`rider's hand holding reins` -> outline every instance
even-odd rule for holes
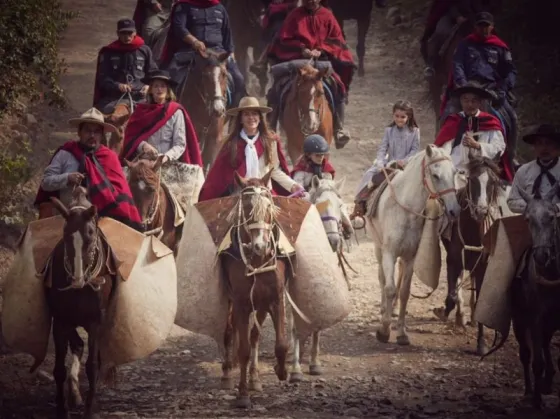
[[[71,185],[80,185],[82,182],[84,178],[84,175],[80,173],[76,172],[72,173],[69,173],[68,176],[68,184]]]
[[[463,145],[470,148],[479,149],[481,148],[480,144],[471,136],[467,134],[465,134],[465,136],[462,143],[463,143]]]
[[[157,13],[161,12],[163,9],[161,3],[157,2],[153,4],[152,5],[153,10]]]
[[[118,86],[120,92],[124,93],[131,92],[132,90],[131,86],[127,84],[125,84],[119,83]]]
[[[141,90],[140,93],[144,96],[146,96],[148,92],[149,88],[149,85],[144,85]]]

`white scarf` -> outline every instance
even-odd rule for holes
[[[240,133],[240,137],[246,142],[245,153],[246,169],[246,173],[245,178],[259,178],[259,159],[255,145],[259,138],[259,132],[252,138],[254,139],[249,139],[243,128]]]

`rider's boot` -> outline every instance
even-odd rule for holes
[[[335,137],[335,145],[336,149],[341,149],[350,141],[350,137],[348,133],[344,128],[345,110],[345,105],[344,101],[337,104],[333,118]]]
[[[273,110],[267,114],[267,121],[270,129],[276,131],[279,120],[280,110],[279,101],[277,98],[278,94],[276,91],[276,87],[274,84],[269,90],[266,95],[267,99],[267,106]]]

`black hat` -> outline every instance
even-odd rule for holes
[[[556,128],[552,125],[548,124],[542,124],[533,126],[528,129],[526,134],[522,137],[523,141],[529,144],[533,144],[537,138],[541,137],[545,137],[560,143],[560,134]]]
[[[476,25],[484,25],[482,24],[489,25],[494,25],[494,18],[492,14],[488,12],[479,12],[481,13],[477,13],[475,17],[475,21]]]
[[[468,93],[472,93],[478,96],[483,99],[491,100],[494,99],[493,95],[489,92],[479,83],[472,81],[464,85],[455,89],[452,93],[454,96],[459,97],[464,94]]]
[[[131,32],[136,31],[136,27],[135,22],[131,19],[126,18],[118,21],[117,26],[117,32]]]
[[[153,70],[141,81],[146,84],[150,84],[153,80],[163,80],[167,82],[170,86],[174,87],[177,83],[171,79],[170,74],[168,71],[162,70]]]

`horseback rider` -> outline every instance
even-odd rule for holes
[[[290,178],[286,160],[282,151],[279,138],[268,126],[265,116],[272,109],[260,105],[257,98],[251,97],[245,97],[240,102],[239,107],[227,111],[228,115],[234,117],[234,126],[209,171],[204,184],[200,192],[199,201],[207,200],[231,195],[234,190],[234,172],[246,178],[263,178],[272,168],[272,190],[277,194],[286,195],[304,190],[302,186]]]
[[[519,190],[536,197],[544,197],[560,179],[560,166],[559,162],[560,152],[560,133],[552,126],[547,124],[543,124],[532,128],[529,133],[522,138],[523,141],[531,145],[535,153],[535,159],[521,166],[515,174],[511,191],[507,201],[509,209],[515,213],[523,213],[527,205]],[[560,206],[560,197],[556,195],[553,202]]]
[[[119,119],[109,117],[108,121],[115,125],[120,126],[127,120],[132,110],[131,107],[136,103],[144,101],[149,87],[141,81],[148,72],[157,69],[156,64],[151,51],[142,38],[137,35],[134,21],[130,19],[120,19],[117,24],[117,31],[118,39],[100,50],[98,56],[94,93],[94,107],[106,115],[116,114]]]
[[[467,21],[475,22],[475,15],[483,10],[482,0],[433,0],[432,5],[429,12],[425,30],[421,40],[421,52],[427,67],[425,68],[424,73],[425,77],[429,78],[435,75],[435,66],[438,56],[440,50],[453,31],[456,26],[461,25]]]
[[[331,62],[334,71],[332,78],[334,82],[331,86],[335,99],[334,120],[335,142],[336,148],[343,148],[350,139],[349,134],[344,130],[345,106],[347,102],[349,87],[356,67],[339,25],[332,12],[321,3],[325,0],[304,0],[303,6],[297,8],[289,14],[269,51],[269,58],[275,63],[285,62],[299,59],[322,60],[327,60]],[[269,121],[272,127],[276,126],[280,112],[279,105],[279,94],[273,85],[268,94],[268,101],[275,110]]]
[[[202,166],[202,159],[196,132],[187,112],[176,100],[172,88],[173,83],[168,72],[161,70],[151,72],[145,80],[149,85],[147,103],[138,105],[130,119],[125,132],[123,151],[123,159],[132,160],[135,156],[144,154],[156,158],[160,154],[164,155],[162,163],[172,160],[179,160],[184,163]]]
[[[174,0],[137,0],[137,4],[134,12],[133,19],[136,25],[136,30],[150,46],[154,42],[151,38],[153,33],[162,26],[169,17]]]
[[[436,137],[434,144],[439,147],[443,147],[449,153],[456,168],[461,169],[466,169],[469,159],[469,153],[490,158],[501,156],[502,176],[511,183],[514,173],[503,133],[503,128],[499,120],[494,116],[481,110],[484,100],[490,100],[494,97],[480,84],[476,82],[470,82],[460,87],[456,88],[452,94],[459,99],[462,111],[448,116]]]
[[[211,49],[217,52],[226,52],[230,54],[227,63],[227,69],[233,80],[234,88],[232,103],[236,107],[241,98],[246,96],[245,80],[233,56],[234,46],[228,15],[226,10],[219,0],[177,0],[171,11],[171,27],[162,54],[162,65],[166,66],[172,74],[175,82],[180,82],[172,69],[181,68],[185,55],[188,61],[193,59],[195,53],[203,55],[206,51]]]
[[[96,108],[91,108],[78,118],[70,119],[69,124],[78,129],[79,141],[67,141],[55,153],[50,163],[46,169],[34,204],[39,210],[39,219],[45,218],[56,215],[54,207],[50,201],[50,197],[57,197],[67,206],[71,202],[73,189],[78,186],[84,186],[88,192],[88,197],[92,204],[96,206],[99,216],[106,216],[117,220],[137,230],[141,231],[141,219],[133,200],[131,192],[117,155],[101,143],[105,133],[116,131],[115,127],[105,122],[102,114]]]

